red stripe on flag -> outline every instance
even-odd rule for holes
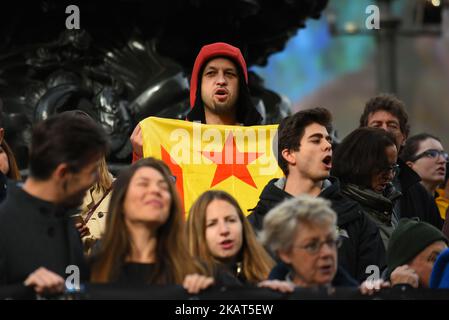
[[[161,144],[161,155],[162,161],[166,163],[170,169],[174,176],[176,176],[176,187],[178,191],[180,197],[181,203],[183,210],[185,210],[184,198],[183,181],[183,171],[181,167],[175,161],[165,149]]]

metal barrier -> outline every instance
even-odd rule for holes
[[[357,288],[314,288],[310,289],[298,288],[292,293],[285,294],[268,289],[250,286],[232,287],[212,287],[195,295],[188,294],[180,285],[156,286],[152,285],[126,286],[118,284],[92,284],[86,283],[81,286],[81,290],[73,292],[67,292],[61,295],[49,297],[36,297],[33,290],[22,285],[0,287],[0,299],[33,299],[38,298],[66,300],[223,300],[256,300],[260,301],[267,300],[449,300],[449,289],[415,289],[406,285],[383,289],[371,295],[362,295]]]

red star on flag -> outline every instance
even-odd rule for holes
[[[213,161],[217,166],[211,186],[212,187],[223,181],[229,177],[234,176],[249,185],[257,189],[257,187],[250,173],[247,168],[248,165],[262,155],[264,153],[250,152],[241,152],[237,149],[234,136],[231,132],[228,136],[221,152],[214,152],[202,151],[202,155]]]

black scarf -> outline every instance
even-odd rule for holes
[[[383,194],[377,193],[370,189],[360,187],[356,185],[352,184],[346,184],[341,189],[342,193],[361,204],[364,209],[370,214],[375,216],[383,223],[391,224],[391,220],[394,206],[395,202],[402,194],[398,191],[391,185],[387,187]]]

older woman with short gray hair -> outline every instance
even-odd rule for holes
[[[287,284],[290,288],[299,287],[308,288],[320,286],[335,286],[358,287],[357,282],[348,275],[342,268],[338,268],[337,249],[342,241],[338,238],[336,213],[330,207],[330,202],[324,199],[303,195],[286,201],[271,210],[264,219],[264,228],[260,236],[263,243],[275,253],[283,261],[272,270],[269,279],[258,285],[262,287],[281,288],[287,293]],[[381,279],[376,280],[372,279],[362,283],[359,288],[362,294],[370,294],[384,287],[389,287],[389,282],[385,282]],[[284,271],[286,264],[289,271]]]
[[[269,248],[278,255],[280,259],[290,267],[290,272],[285,279],[296,286],[309,287],[331,284],[337,270],[337,249],[340,243],[338,236],[336,222],[337,218],[335,213],[330,207],[329,201],[319,198],[315,198],[308,196],[301,196],[289,200],[272,209],[265,218],[263,231],[261,235],[262,242]]]
[[[293,244],[295,234],[299,226],[306,224],[307,225],[315,224],[318,225],[333,225],[335,232],[337,232],[336,227],[336,214],[330,207],[330,202],[324,199],[302,196],[284,202],[269,212],[264,221],[264,229],[261,235],[261,241],[271,249],[274,253],[280,250],[288,251]]]

